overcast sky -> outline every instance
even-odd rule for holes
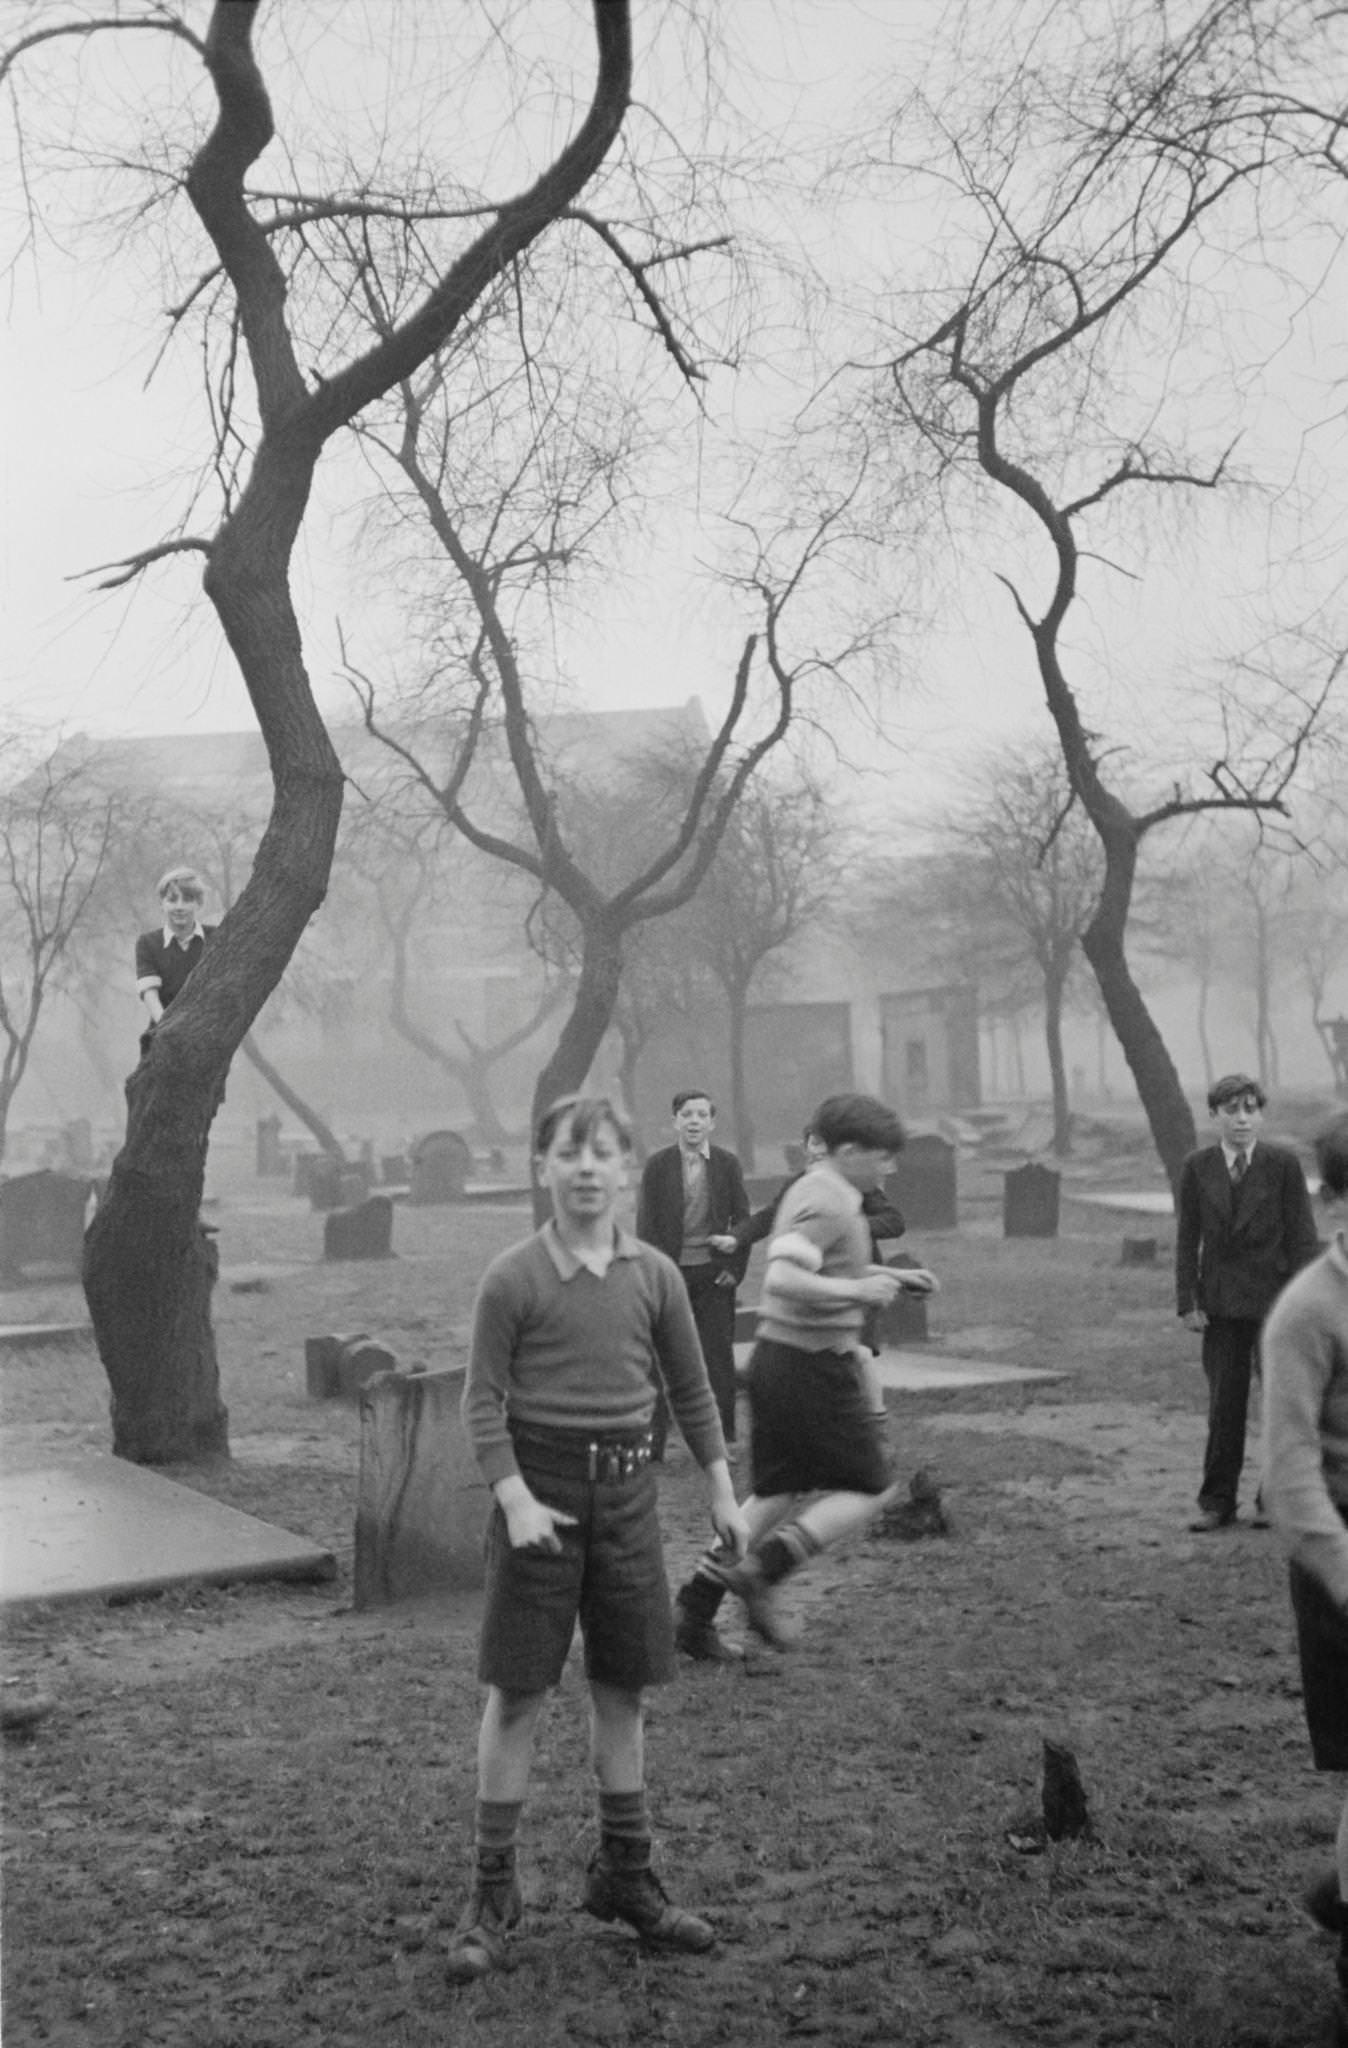
[[[151,543],[170,527],[181,455],[200,446],[199,402],[190,352],[169,353],[146,383],[162,334],[162,314],[145,276],[48,241],[36,262],[23,255],[9,272],[4,359],[5,629],[0,714],[116,733],[235,729],[252,723],[251,709],[199,590],[200,561],[191,555],[158,566],[130,591],[94,597],[81,572]],[[1128,731],[1155,716],[1156,691],[1183,661],[1198,663],[1235,606],[1265,596],[1274,523],[1292,518],[1290,485],[1310,479],[1319,502],[1313,547],[1336,530],[1325,503],[1344,491],[1342,427],[1331,386],[1344,373],[1342,323],[1326,314],[1286,343],[1242,449],[1276,487],[1272,498],[1194,510],[1187,534],[1147,563],[1144,590],[1129,560],[1081,619],[1090,683]],[[1001,560],[973,551],[945,577],[943,600],[921,645],[908,650],[913,680],[903,698],[899,726],[936,760],[967,747],[969,736],[1045,727],[1029,649],[994,573]],[[842,134],[888,62],[909,70],[941,7],[907,0],[736,0],[735,28],[765,66],[767,113],[800,121],[803,134]],[[732,662],[721,620],[690,611],[687,579],[671,546],[668,580],[652,569],[638,594],[597,622],[584,658],[586,700],[598,707],[702,696],[714,705]],[[347,566],[335,543],[334,506],[319,493],[297,558],[296,594],[312,677],[321,701],[339,707],[333,620],[350,598]],[[119,90],[152,103],[164,77],[152,35],[120,38]],[[881,238],[909,233],[912,225],[879,211],[859,231]],[[90,93],[111,37],[81,57]],[[1253,309],[1275,324],[1286,313],[1274,303]]]

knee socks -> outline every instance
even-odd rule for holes
[[[755,1551],[765,1581],[769,1584],[778,1583],[819,1553],[823,1547],[807,1528],[797,1521],[790,1521],[773,1531]]]
[[[601,1788],[598,1794],[602,1847],[611,1864],[631,1868],[642,1867],[650,1862],[651,1833],[644,1789],[622,1792],[607,1791]]]
[[[523,1801],[492,1801],[478,1799],[475,1811],[475,1859],[480,1869],[486,1864],[498,1872],[503,1861],[513,1864],[518,1826],[523,1807]]]

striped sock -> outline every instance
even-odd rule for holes
[[[822,1546],[800,1522],[792,1521],[773,1531],[756,1550],[764,1580],[769,1584],[778,1583],[819,1553]]]
[[[493,1854],[514,1848],[523,1805],[523,1801],[493,1801],[478,1799],[475,1811],[475,1848]]]

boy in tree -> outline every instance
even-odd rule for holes
[[[156,892],[162,909],[162,927],[141,933],[136,940],[135,959],[138,992],[150,1019],[142,1039],[142,1049],[194,969],[216,927],[201,924],[200,913],[204,898],[203,885],[196,871],[185,865],[170,868],[160,879]]]
[[[732,1654],[713,1627],[726,1588],[742,1599],[751,1629],[776,1649],[792,1647],[797,1635],[778,1607],[781,1582],[818,1553],[861,1531],[893,1496],[883,1434],[878,1426],[875,1392],[861,1359],[861,1336],[868,1310],[886,1307],[900,1291],[933,1292],[936,1279],[926,1269],[876,1266],[862,1192],[881,1184],[904,1140],[897,1113],[869,1095],[847,1094],[826,1099],[810,1123],[823,1154],[783,1193],[775,1219],[748,1378],[753,1492],[743,1504],[752,1544],[742,1563],[707,1553],[677,1597],[679,1642],[688,1654],[710,1661]]]
[[[450,1980],[469,1982],[499,1966],[520,1908],[515,1845],[540,1714],[562,1671],[578,1618],[584,1639],[602,1843],[587,1873],[584,1904],[597,1918],[625,1920],[654,1950],[699,1952],[713,1945],[709,1923],[670,1904],[651,1867],[651,1837],[644,1790],[642,1690],[674,1675],[673,1632],[657,1515],[650,1435],[658,1372],[685,1437],[708,1477],[713,1527],[731,1554],[741,1555],[748,1533],[733,1491],[722,1430],[683,1283],[671,1259],[616,1227],[615,1207],[628,1179],[631,1133],[606,1098],[567,1097],[545,1112],[535,1136],[536,1169],[553,1198],[553,1220],[490,1265],[479,1289],[463,1403],[465,1426],[496,1503],[487,1539],[487,1586],[478,1673],[488,1692],[479,1736],[474,1878],[470,1898],[449,1945]]]

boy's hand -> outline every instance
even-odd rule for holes
[[[939,1291],[939,1283],[935,1276],[928,1268],[906,1268],[889,1269],[897,1272],[902,1291],[923,1295],[929,1295]]]
[[[714,1528],[722,1546],[731,1553],[735,1561],[739,1561],[746,1555],[750,1540],[749,1526],[742,1510],[732,1497],[728,1502],[718,1497],[713,1499],[711,1516]]]
[[[902,1290],[903,1277],[898,1270],[875,1267],[851,1283],[853,1300],[864,1306],[884,1308],[890,1304]]]
[[[738,1249],[738,1242],[734,1235],[727,1233],[717,1233],[708,1236],[707,1242],[710,1248],[722,1254],[732,1254]]]
[[[1186,1328],[1196,1333],[1202,1332],[1207,1326],[1207,1315],[1202,1309],[1193,1309],[1185,1313],[1182,1320]]]
[[[564,1525],[574,1525],[578,1517],[548,1506],[528,1492],[523,1499],[513,1499],[509,1505],[502,1503],[506,1519],[508,1536],[512,1549],[531,1547],[555,1554],[560,1553],[562,1546],[557,1530]]]

